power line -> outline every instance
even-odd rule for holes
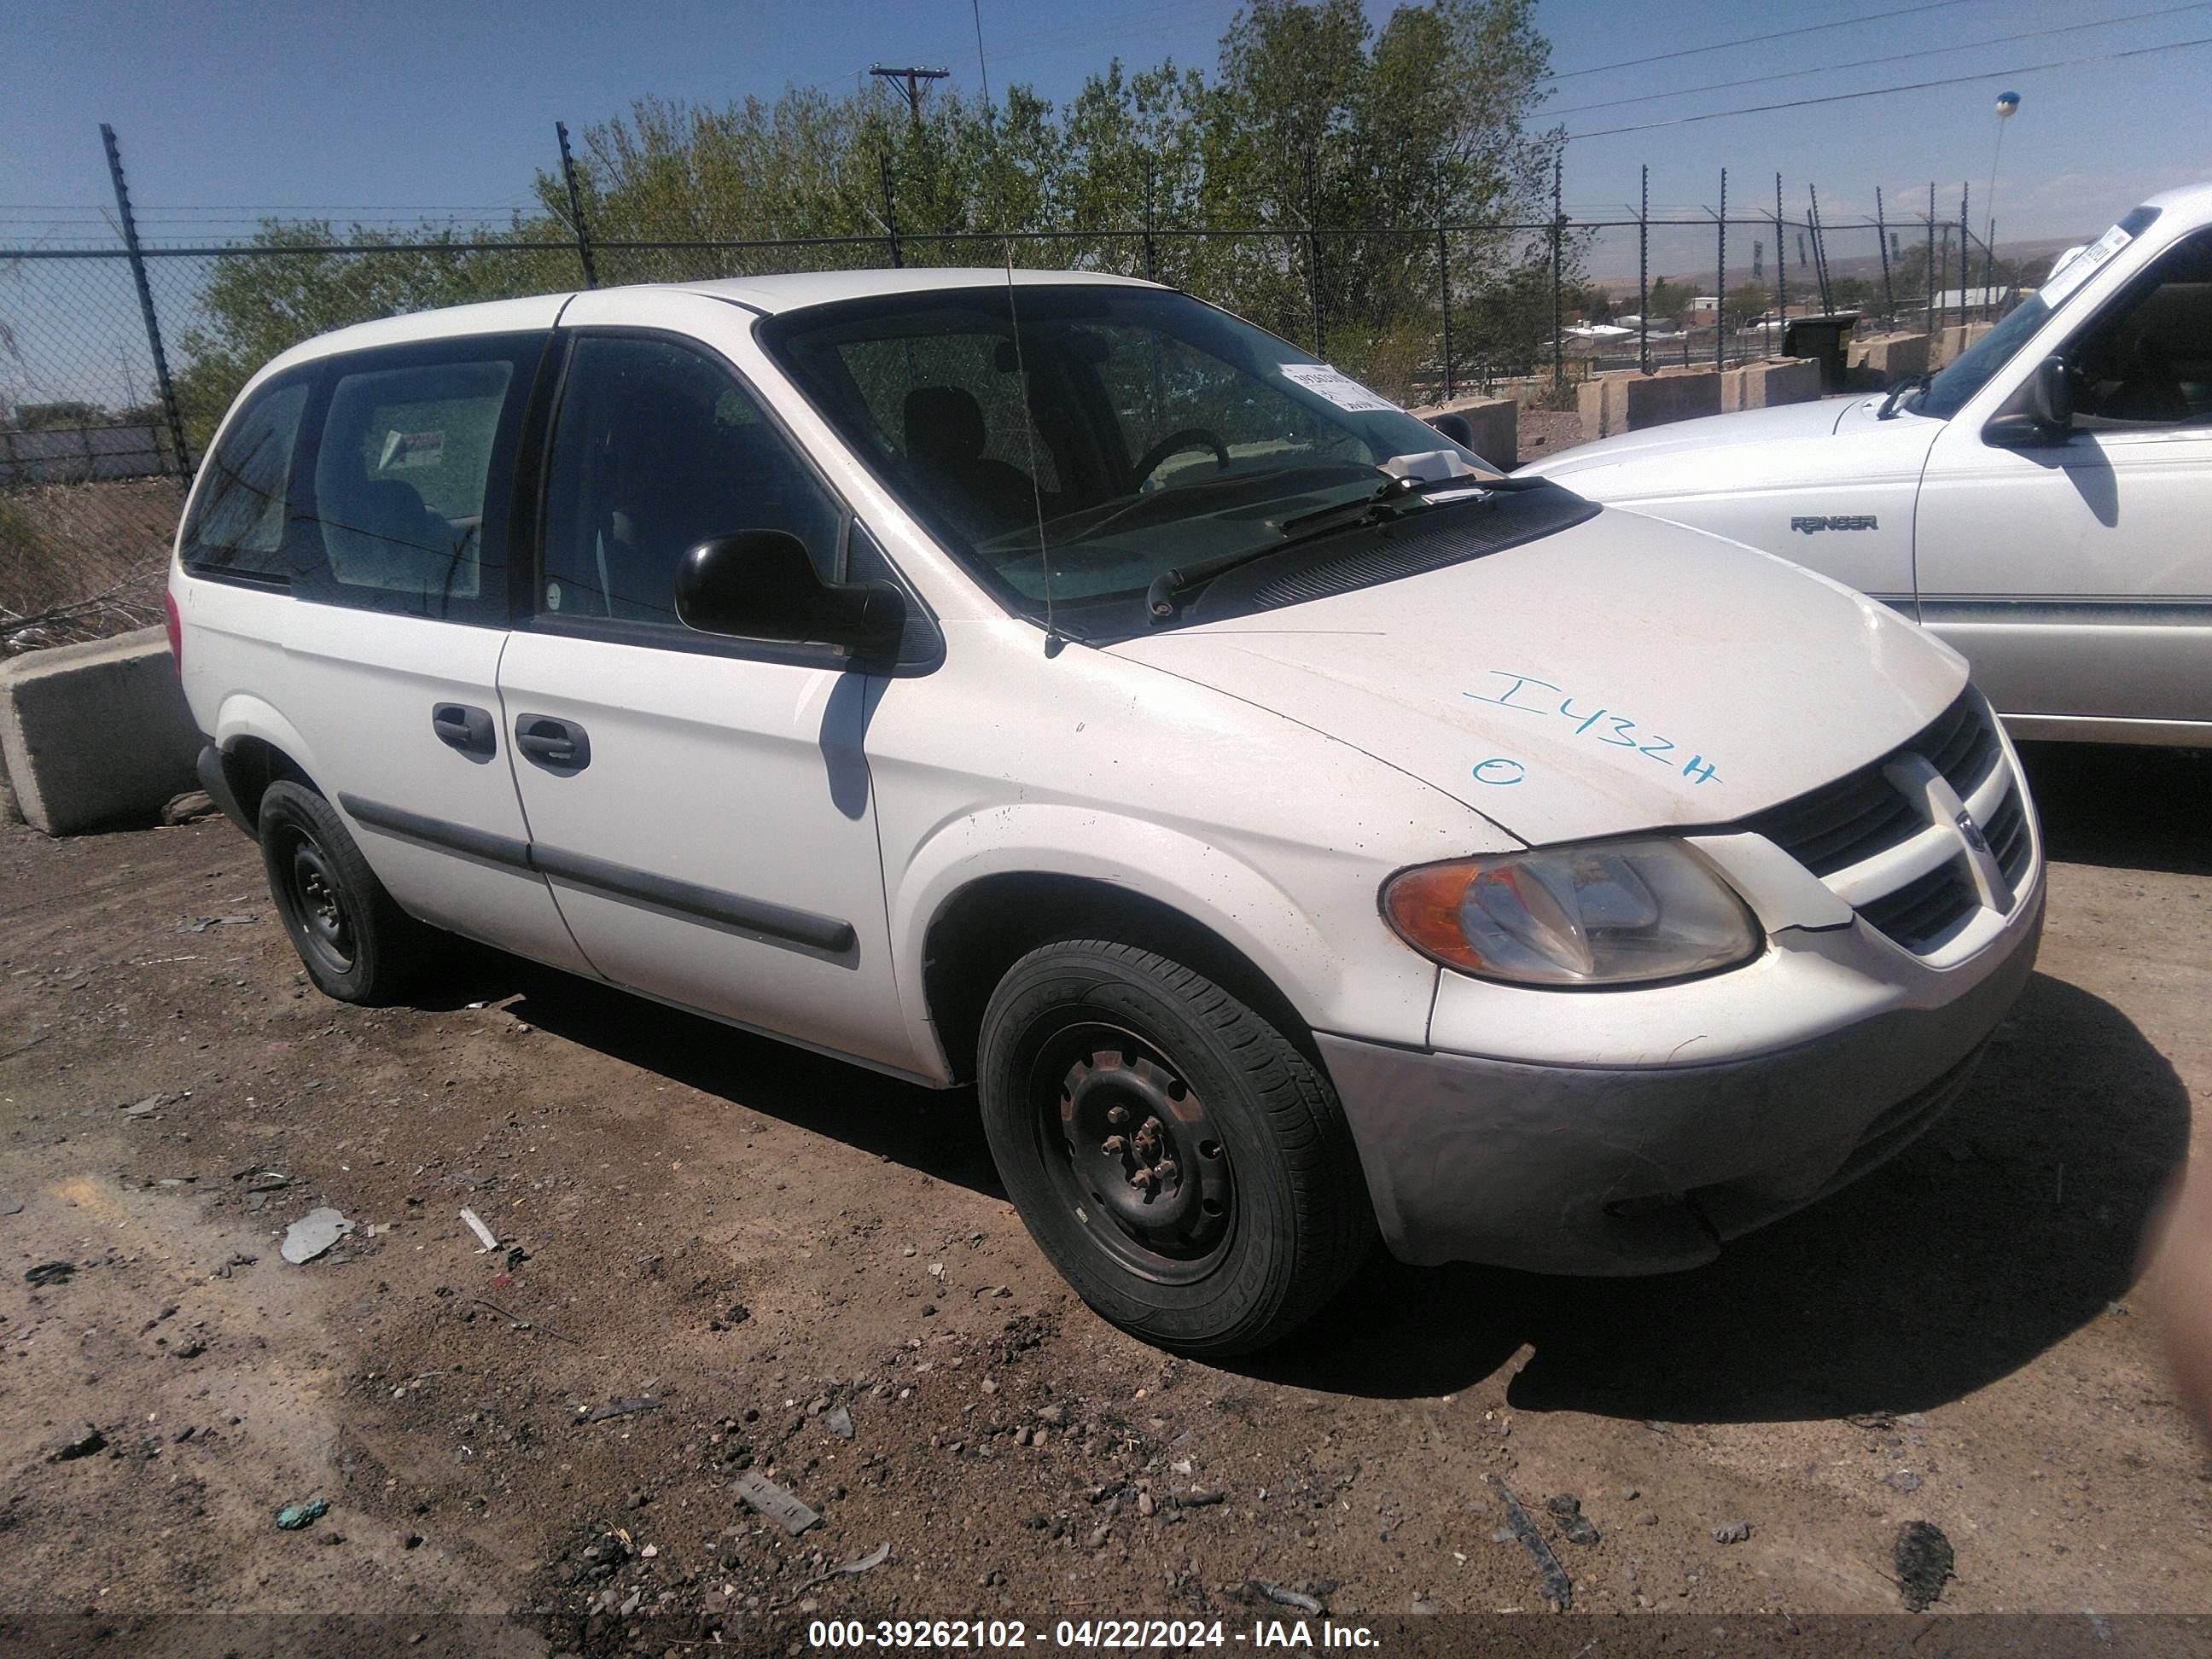
[[[1901,16],[1918,15],[1969,3],[1972,0],[1932,0],[1931,3],[1914,5],[1835,21],[1806,26],[1761,35],[1743,38],[1540,77],[1540,82],[1554,82],[1704,54]]]
[[[1911,52],[1804,69],[1544,112],[1546,118],[1771,82],[1778,81],[1965,51],[2212,9],[2212,0],[2190,0],[2189,3],[2124,16],[2045,28],[1954,46],[1928,47]]]
[[[2047,70],[2119,61],[2168,51],[2179,51],[2212,45],[2212,36],[2162,45],[2059,60],[1850,93],[1789,100],[1779,103],[1708,112],[1565,135],[1568,141],[1662,129],[1749,114],[1806,108],[1816,106],[1993,80]]]

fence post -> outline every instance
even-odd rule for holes
[[[1808,182],[1809,219],[1815,272],[1823,313],[1832,314],[1835,310],[1826,254],[1822,224],[1817,203],[1817,186]]]
[[[1440,187],[1436,231],[1440,304],[1443,392],[1444,401],[1450,402],[1455,393],[1450,309],[1451,293],[1445,210],[1446,196]]]
[[[1784,216],[1782,174],[1776,173],[1776,198],[1775,222],[1776,229],[1778,329],[1786,336],[1788,309],[1786,278],[1786,229]],[[1774,343],[1778,355],[1783,343],[1779,336]]]
[[[1875,191],[1878,246],[1881,266],[1886,317],[1894,319],[1895,307],[1892,283],[1887,232],[1881,188],[1877,185]]]
[[[1146,163],[1144,209],[1145,217],[1145,231],[1143,243],[1145,273],[1147,280],[1156,280],[1156,258],[1154,235],[1155,216],[1154,187],[1155,169],[1149,158]]]
[[[556,125],[564,179],[571,208],[572,223],[575,231],[576,246],[586,289],[594,289],[598,283],[594,261],[576,172],[565,123],[556,120]]]
[[[1565,386],[1563,301],[1563,228],[1562,218],[1563,155],[1555,155],[1551,233],[1554,395],[1563,398]]]
[[[1969,185],[1962,180],[1960,216],[1960,320],[1962,326],[1967,320],[1968,301],[1967,288],[1971,263],[1971,254],[1969,208]]]
[[[1716,368],[1725,368],[1725,337],[1727,296],[1726,270],[1727,245],[1727,171],[1723,167],[1720,177],[1720,198],[1717,238]]]
[[[1648,374],[1650,370],[1648,331],[1649,289],[1648,282],[1648,167],[1647,164],[1641,167],[1638,216],[1639,250],[1638,305],[1639,371]]]
[[[1936,308],[1938,293],[1937,282],[1937,247],[1936,234],[1936,185],[1931,180],[1929,189],[1929,204],[1927,218],[1927,246],[1926,258],[1927,278],[1926,326],[1929,337],[1931,360],[1940,328],[1940,317]]]
[[[188,487],[193,469],[185,438],[180,414],[160,330],[146,263],[137,234],[115,132],[111,125],[101,123],[100,131],[125,241],[139,301],[158,389],[172,442],[180,489]]]
[[[891,170],[887,151],[879,151],[879,172],[884,213],[884,222],[893,268],[902,268],[903,262],[896,217]]]
[[[1304,214],[1307,248],[1307,264],[1314,356],[1326,360],[1318,234],[1314,222],[1315,191],[1312,157],[1309,152],[1304,163]]]

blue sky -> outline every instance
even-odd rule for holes
[[[151,234],[207,240],[246,233],[257,211],[313,208],[340,217],[497,216],[525,201],[532,169],[553,161],[556,117],[575,128],[617,112],[640,94],[714,101],[801,82],[847,85],[868,62],[941,64],[971,87],[977,69],[969,0],[789,0],[608,6],[600,0],[541,0],[529,6],[216,0],[166,6],[82,0],[70,5],[12,7],[3,40],[11,64],[0,137],[0,244],[103,238],[108,191],[95,127],[115,124]],[[1997,208],[2001,238],[2096,231],[2148,191],[2212,173],[2212,48],[2014,75],[2013,66],[2212,35],[2212,3],[2154,18],[1999,45],[1977,42],[2172,7],[2180,0],[1959,0],[1914,15],[1600,74],[1572,70],[1895,9],[1911,0],[1814,0],[1801,9],[1740,0],[1660,9],[1624,0],[1543,0],[1538,20],[1553,43],[1558,117],[1573,131],[1940,76],[1975,75],[1964,85],[1577,141],[1570,147],[1565,193],[1571,210],[1617,211],[1635,198],[1639,162],[1651,165],[1654,204],[1711,204],[1725,166],[1735,203],[1754,196],[1771,211],[1777,169],[1796,214],[1809,179],[1832,221],[1871,209],[1875,185],[1923,208],[1932,177],[1943,213],[1955,216],[1960,179],[1972,179],[1979,226],[1995,134],[1994,94],[2010,87],[2026,100],[2005,136]],[[983,0],[994,84],[1024,80],[1057,100],[1114,55],[1143,64],[1166,56],[1211,68],[1229,0],[1106,0],[1072,6]],[[1905,52],[1912,59],[1609,108],[1584,107],[1714,82]],[[1661,266],[1693,256],[1657,249]]]

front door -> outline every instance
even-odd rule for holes
[[[536,866],[546,875],[578,943],[601,975],[623,986],[882,1066],[914,1070],[891,969],[874,809],[862,739],[879,684],[805,649],[695,633],[675,616],[673,578],[683,553],[708,538],[769,528],[798,535],[830,578],[841,574],[848,519],[836,499],[714,342],[741,354],[749,313],[704,297],[617,292],[580,296],[562,318],[568,358],[550,439],[534,599],[501,662],[500,687]],[[697,338],[641,327],[689,310]]]
[[[2060,346],[2076,392],[2073,432],[2041,446],[2015,449],[1986,442],[1978,404],[1951,419],[1930,451],[1917,516],[1915,556],[1923,620],[1966,654],[1984,691],[2030,736],[2036,715],[2075,720],[2212,722],[2212,233],[2198,233],[2170,248],[2079,325]],[[2015,386],[2045,353],[2023,352],[2003,378]]]

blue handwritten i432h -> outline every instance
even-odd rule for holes
[[[1491,677],[1506,683],[1503,691],[1494,696],[1467,690],[1465,697],[1544,718],[1565,720],[1576,732],[1601,744],[1633,750],[1664,765],[1675,766],[1697,786],[1722,780],[1714,765],[1698,752],[1681,761],[1678,746],[1670,739],[1638,730],[1636,721],[1601,706],[1586,708],[1577,703],[1575,695],[1553,683],[1510,671],[1490,670]]]

